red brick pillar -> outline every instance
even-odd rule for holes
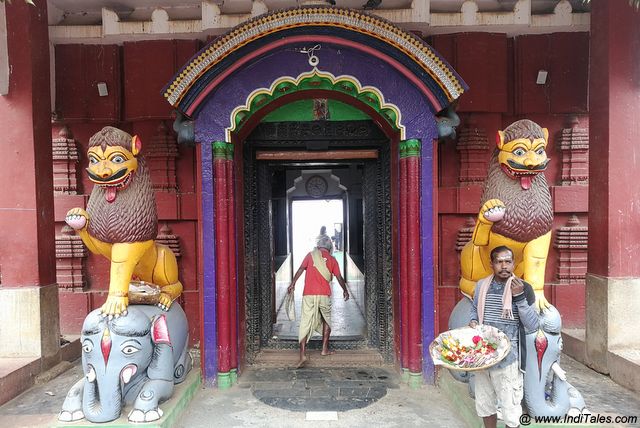
[[[586,362],[596,370],[610,374],[615,381],[631,387],[640,385],[640,373],[625,366],[625,353],[640,349],[640,336],[637,331],[640,320],[640,311],[637,306],[640,300],[640,182],[636,177],[640,164],[640,147],[637,142],[640,135],[640,30],[640,13],[624,1],[592,0],[590,52],[589,134],[590,138],[589,195],[589,242],[586,284]]]
[[[8,92],[0,97],[0,140],[2,155],[0,162],[0,290],[0,323],[4,328],[0,329],[0,356],[43,356],[43,369],[52,364],[59,355],[59,328],[58,291],[56,287],[51,132],[51,110],[49,68],[49,46],[46,1],[36,0],[34,7],[22,1],[6,2],[1,6],[0,19],[6,19],[9,74]]]

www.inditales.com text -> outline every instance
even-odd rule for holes
[[[521,415],[520,420],[521,425],[527,426],[533,423],[579,424],[634,424],[638,422],[638,416],[608,415],[585,413],[572,416],[568,415],[560,416],[532,416],[526,413]]]

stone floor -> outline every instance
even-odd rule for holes
[[[279,402],[268,405],[256,393],[261,387],[258,380],[242,382],[228,390],[204,389],[197,394],[175,427],[181,428],[246,427],[300,428],[305,427],[321,428],[396,427],[439,427],[462,428],[466,426],[454,407],[437,387],[426,385],[414,391],[404,384],[398,383],[396,376],[376,380],[372,378],[389,375],[386,369],[351,370],[337,369],[307,369],[310,377],[304,381],[309,390],[308,408],[303,407],[300,402]],[[360,394],[342,402],[330,399],[319,392],[328,386],[336,392],[342,387],[345,393],[349,387],[360,383],[369,387],[367,393],[381,394],[384,387],[387,393],[377,399]],[[245,374],[248,378],[266,376],[279,382],[275,371],[258,370],[254,375],[251,369]],[[330,379],[352,375],[352,379],[334,380]],[[346,403],[356,404],[357,400],[362,400],[359,407],[351,407]],[[311,395],[320,394],[314,405]],[[350,392],[365,392],[359,385],[357,391],[351,388]],[[289,371],[286,377],[295,375]],[[294,389],[292,385],[282,389]],[[347,386],[346,382],[354,382]]]
[[[363,408],[375,402],[386,395],[388,389],[399,389],[399,377],[393,372],[383,368],[304,368],[300,369],[282,368],[265,368],[253,369],[240,378],[238,384],[239,388],[250,388],[254,396],[263,403],[280,409],[296,411],[333,411],[342,412],[355,409]]]
[[[473,401],[469,398],[465,387],[458,383],[457,395],[466,400],[453,400],[440,380],[440,387],[424,385],[414,390],[399,381],[397,373],[391,368],[381,365],[365,368],[368,363],[361,359],[362,367],[326,367],[327,362],[354,361],[354,355],[338,352],[333,360],[314,359],[321,367],[310,366],[299,370],[275,365],[276,360],[271,360],[271,368],[265,365],[248,367],[239,377],[238,384],[226,390],[199,387],[185,410],[170,402],[163,404],[165,413],[175,415],[169,423],[163,425],[183,428],[214,427],[337,427],[441,427],[479,427],[481,423],[477,417],[473,418]],[[71,369],[48,381],[32,388],[0,408],[0,427],[57,427],[56,416],[68,390],[82,375],[81,365],[77,360]],[[607,415],[640,416],[640,396],[563,354],[561,364],[568,374],[568,379],[583,395],[589,411],[593,414]],[[640,426],[636,424],[603,425],[593,424],[582,426]],[[439,377],[444,378],[448,373],[444,369]],[[295,358],[295,353],[291,351],[290,359]],[[87,426],[80,422],[73,426]]]

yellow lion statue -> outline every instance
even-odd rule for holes
[[[129,286],[134,274],[139,280],[160,286],[159,306],[167,310],[184,289],[178,278],[178,268],[175,256],[170,248],[154,241],[157,235],[157,211],[149,171],[143,158],[139,156],[142,146],[141,140],[119,129],[107,126],[90,138],[87,154],[89,160],[88,175],[94,186],[87,205],[87,210],[76,208],[69,210],[65,219],[66,223],[76,231],[90,251],[110,259],[110,282],[107,300],[101,308],[102,314],[112,316],[125,315],[129,301]]]
[[[471,241],[466,244],[461,253],[461,270],[460,289],[466,296],[473,297],[476,281],[493,274],[490,262],[490,251],[496,247],[504,244],[513,250],[515,259],[515,274],[531,284],[536,294],[536,303],[539,310],[550,306],[543,293],[546,262],[550,245],[553,216],[551,197],[544,173],[549,161],[545,151],[548,141],[548,130],[529,120],[518,120],[497,134],[497,148],[491,159],[482,197],[480,210],[475,225]]]

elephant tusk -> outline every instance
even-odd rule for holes
[[[122,372],[122,379],[124,383],[125,384],[129,383],[134,374],[137,372],[137,367],[134,365],[128,365]]]
[[[96,379],[96,373],[93,367],[91,365],[89,371],[86,376],[88,382],[94,382]]]

